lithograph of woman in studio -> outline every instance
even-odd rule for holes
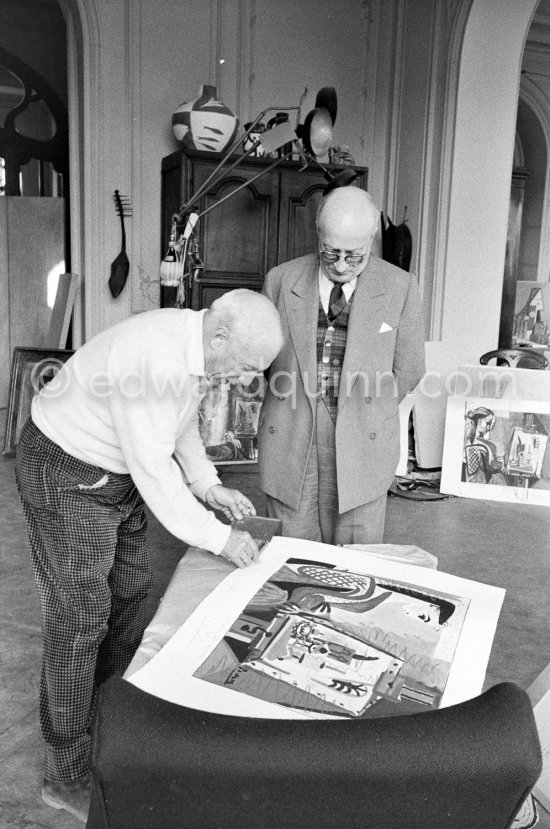
[[[507,485],[506,477],[502,472],[504,464],[502,456],[497,455],[497,445],[489,438],[495,422],[495,416],[493,410],[480,406],[466,413],[466,426],[462,480],[466,482],[490,484],[495,485]]]

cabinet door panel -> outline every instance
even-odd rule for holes
[[[169,241],[173,214],[177,213],[185,198],[181,191],[184,178],[183,174],[185,167],[182,163],[180,154],[175,153],[163,159],[162,165],[161,188],[161,260],[166,253]]]
[[[300,256],[315,252],[318,248],[316,228],[316,212],[327,182],[321,170],[310,168],[304,171],[292,170],[282,170],[280,180],[280,202],[278,262],[284,262]],[[357,179],[358,186],[366,189],[367,175],[365,170]]]
[[[267,181],[262,180],[253,183],[220,205],[216,207],[201,220],[199,235],[205,268],[210,273],[222,271],[239,272],[246,274],[261,274],[268,265],[270,247],[275,248],[277,228],[277,185],[276,178],[268,174]],[[214,190],[209,191],[201,201],[201,208],[205,209],[236,189],[245,180],[244,176],[234,176]]]
[[[245,281],[241,273],[236,274],[227,272],[220,272],[214,275],[208,274],[206,278],[197,279],[193,283],[191,289],[190,307],[194,309],[209,307],[213,301],[226,292],[235,289],[245,287],[251,290],[261,291],[263,283],[263,276],[259,277],[251,275]]]
[[[315,219],[318,205],[322,197],[326,181],[320,172],[306,170],[300,173],[284,170],[281,174],[281,200],[279,229],[278,262],[284,262],[317,250],[317,239]]]
[[[255,290],[260,290],[266,272],[276,261],[278,213],[278,177],[276,173],[268,173],[260,179],[248,185],[226,201],[218,205],[200,220],[197,230],[204,271],[199,281],[193,286],[192,297],[193,308],[205,307],[212,299],[225,291],[238,287],[245,287]],[[232,192],[257,174],[259,168],[242,164],[221,183],[210,186],[199,202],[200,210],[204,210]],[[194,193],[202,185],[214,167],[214,162],[204,161],[200,163],[193,163],[192,180]]]

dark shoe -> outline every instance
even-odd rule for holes
[[[84,778],[65,782],[44,780],[41,792],[41,797],[46,804],[56,809],[63,809],[84,823],[87,821],[90,802],[91,791],[90,786],[90,776]]]

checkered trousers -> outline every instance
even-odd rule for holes
[[[146,598],[152,581],[151,563],[145,537],[146,521],[143,501],[129,475],[115,474],[75,459],[42,434],[29,418],[24,428],[17,447],[16,478],[28,527],[32,565],[40,599],[42,620],[43,648],[39,706],[41,728],[45,743],[45,778],[52,780],[72,780],[89,774],[89,729],[97,686],[111,675],[125,670],[141,640],[145,621]]]
[[[317,388],[330,414],[332,421],[336,424],[338,400],[338,391],[345,352],[350,311],[353,298],[353,293],[344,308],[337,317],[334,323],[330,324],[320,301],[319,307],[317,334],[317,361],[318,371],[317,378],[318,384]]]

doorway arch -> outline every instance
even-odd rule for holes
[[[550,206],[548,202],[548,195],[550,191],[550,116],[549,103],[547,98],[537,85],[525,72],[522,77],[519,97],[518,118],[522,113],[524,120],[531,119],[528,128],[530,141],[536,145],[529,149],[537,155],[537,173],[540,178],[539,187],[542,191],[539,220],[540,230],[540,242],[538,250],[538,262],[537,273],[530,278],[540,281],[548,281],[550,270]],[[534,166],[524,159],[523,166],[527,167]]]
[[[70,221],[72,270],[80,276],[73,320],[73,346],[78,347],[84,342],[86,335],[87,299],[88,289],[86,276],[91,262],[98,262],[101,241],[97,233],[85,233],[85,227],[99,227],[99,189],[93,186],[94,171],[98,169],[100,154],[100,105],[99,68],[100,33],[96,0],[58,0],[67,25],[67,47],[70,166]]]

